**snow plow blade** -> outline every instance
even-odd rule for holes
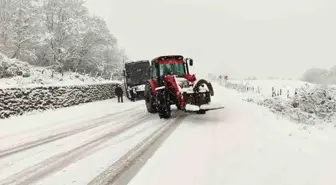
[[[202,108],[199,110],[209,111],[214,110],[223,109],[225,107],[218,107],[216,108],[208,108],[202,109]]]
[[[223,106],[217,107],[205,107],[199,106],[201,107],[194,105],[187,105],[185,110],[183,111],[191,113],[195,112],[194,113],[204,112],[204,113],[208,111],[215,110],[223,109],[224,108]]]

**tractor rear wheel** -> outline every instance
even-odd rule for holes
[[[169,94],[168,94],[167,90],[161,90],[157,92],[157,110],[160,118],[162,118],[167,119],[171,117],[171,110],[169,98]]]
[[[147,111],[150,113],[157,113],[157,111],[155,105],[155,96],[153,94],[152,89],[149,83],[147,82],[145,85],[144,99],[145,99]]]

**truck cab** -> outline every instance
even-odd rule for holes
[[[141,99],[145,98],[144,97],[145,83],[149,78],[149,74],[150,62],[147,60],[140,60],[138,61],[134,61],[126,63],[125,64],[125,68],[123,72],[124,74],[124,81],[126,94],[127,98],[133,101]]]

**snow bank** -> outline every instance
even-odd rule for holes
[[[36,67],[32,66],[25,62],[20,61],[15,59],[10,59],[0,53],[0,88],[5,88],[28,87],[42,87],[54,86],[81,85],[115,83],[122,83],[119,81],[115,81],[107,80],[101,77],[92,77],[88,75],[84,75],[77,73],[69,72],[65,72],[63,75],[53,69],[49,69],[41,67]]]
[[[333,86],[326,86],[309,84],[302,82],[298,81],[294,81],[289,85],[284,80],[284,84],[278,83],[276,87],[284,87],[283,94],[278,96],[272,97],[270,93],[265,93],[260,89],[265,89],[265,87],[270,87],[269,92],[271,92],[273,86],[265,81],[263,86],[254,86],[257,84],[245,84],[243,83],[235,84],[231,82],[227,87],[235,89],[239,92],[244,92],[242,95],[242,99],[248,102],[252,102],[269,108],[273,112],[277,114],[288,118],[298,123],[313,124],[327,122],[332,122],[336,117],[336,88]],[[287,91],[292,88],[292,92],[287,96]],[[259,87],[259,91],[254,88]],[[297,94],[295,94],[295,89],[297,89]]]

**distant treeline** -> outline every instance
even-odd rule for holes
[[[319,84],[336,84],[336,66],[335,66],[330,69],[329,70],[320,68],[313,68],[309,69],[302,75],[302,79],[301,80],[312,83]]]

